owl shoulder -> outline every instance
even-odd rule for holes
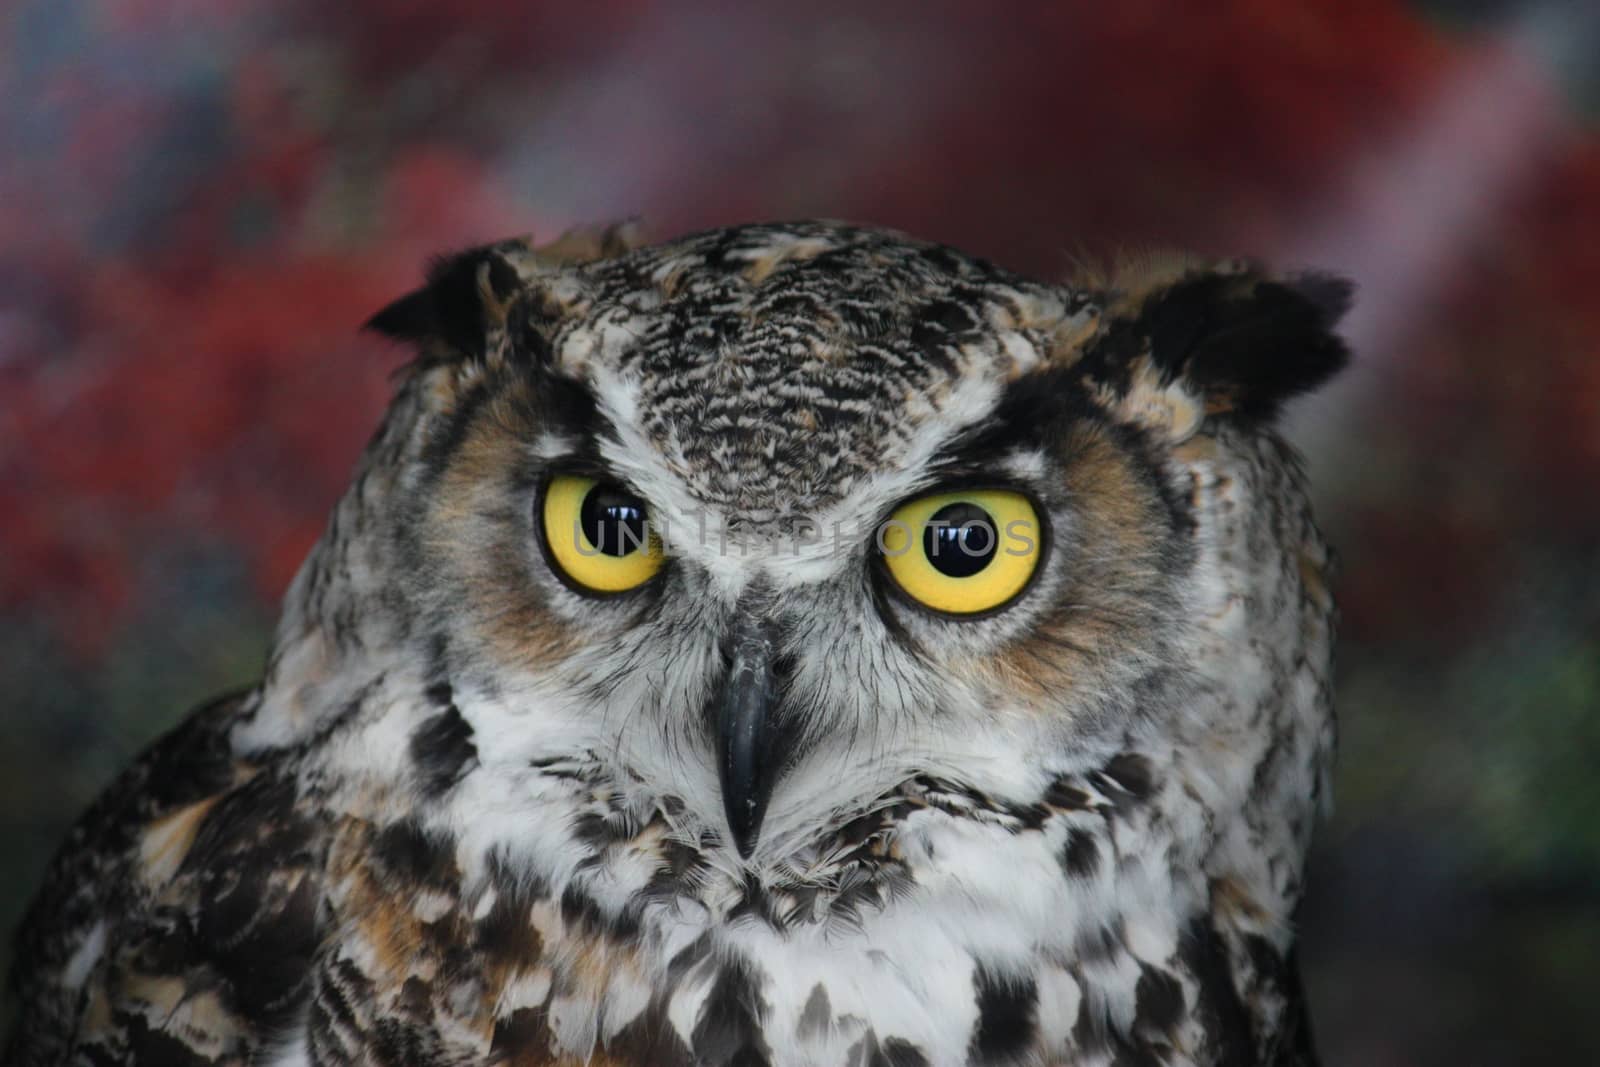
[[[249,707],[254,694],[248,690],[209,700],[155,742],[101,794],[70,831],[16,933],[9,992],[22,1009],[2,1062],[22,1064],[59,1062],[70,1050],[99,1049],[124,1063],[175,1062],[173,1041],[216,1048],[246,1048],[274,1021],[274,1009],[294,1002],[314,948],[322,834],[315,818],[304,811],[287,767],[238,759],[228,740],[232,728]]]

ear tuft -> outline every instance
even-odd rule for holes
[[[1250,272],[1194,273],[1150,295],[1136,312],[1133,328],[1147,339],[1151,360],[1165,380],[1184,380],[1205,399],[1208,413],[1230,413],[1247,422],[1271,419],[1286,400],[1323,384],[1348,362],[1348,349],[1333,329],[1351,301],[1352,286],[1343,280],[1319,273],[1274,280]]]
[[[496,250],[496,246],[485,246],[435,260],[429,267],[426,285],[386,306],[365,323],[364,328],[397,340],[419,344],[426,356],[448,359],[483,358],[491,319],[503,317],[505,304],[520,286],[519,275]]]

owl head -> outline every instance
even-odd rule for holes
[[[241,736],[247,747],[331,737],[348,708],[414,700],[416,713],[346,739],[364,776],[451,801],[465,832],[537,838],[527,819],[553,769],[570,768],[623,812],[657,811],[733,869],[816,864],[858,818],[897,819],[916,789],[1020,818],[1073,775],[1108,774],[1122,790],[1150,789],[1170,760],[1188,761],[1185,784],[1246,821],[1253,805],[1297,840],[1326,755],[1329,718],[1322,686],[1331,617],[1320,572],[1325,560],[1292,458],[1271,427],[1282,402],[1325,381],[1347,358],[1333,331],[1347,288],[1323,276],[1272,277],[1244,264],[1157,258],[1060,285],[1027,280],[971,256],[881,230],[807,222],[726,229],[639,248],[625,229],[575,235],[543,248],[512,240],[439,261],[423,287],[378,313],[370,328],[415,348],[391,406],[324,538],[292,589],[260,710]],[[1271,744],[1296,756],[1264,797],[1259,770]]]

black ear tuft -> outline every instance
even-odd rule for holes
[[[388,305],[368,320],[364,327],[394,339],[416,343],[424,348],[426,354],[451,358],[481,358],[485,353],[488,312],[478,277],[487,264],[489,284],[495,295],[503,301],[515,290],[519,279],[514,269],[491,247],[482,247],[435,260],[428,269],[426,285]]]
[[[1319,272],[1309,272],[1289,277],[1284,283],[1311,302],[1322,311],[1330,327],[1338,323],[1350,309],[1354,300],[1355,286],[1350,280],[1331,274]]]
[[[1346,364],[1350,353],[1333,328],[1350,303],[1353,287],[1342,279],[1318,273],[1271,281],[1252,275],[1207,273],[1188,277],[1152,295],[1137,319],[1142,332],[1149,338],[1152,360],[1168,379],[1183,377],[1207,398],[1208,411],[1232,413],[1247,422],[1272,418],[1285,400],[1323,384]]]

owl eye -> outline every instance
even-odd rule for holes
[[[650,531],[647,505],[636,495],[616,485],[581,476],[564,474],[551,477],[542,498],[542,528],[547,554],[555,570],[582,591],[605,594],[624,592],[643,584],[659,570],[663,559],[659,540]]]
[[[880,528],[878,542],[888,574],[905,594],[924,607],[945,614],[963,616],[987,612],[1008,604],[1022,592],[1038,567],[1043,533],[1038,515],[1028,498],[1014,491],[978,489],[931,494],[901,505]]]

